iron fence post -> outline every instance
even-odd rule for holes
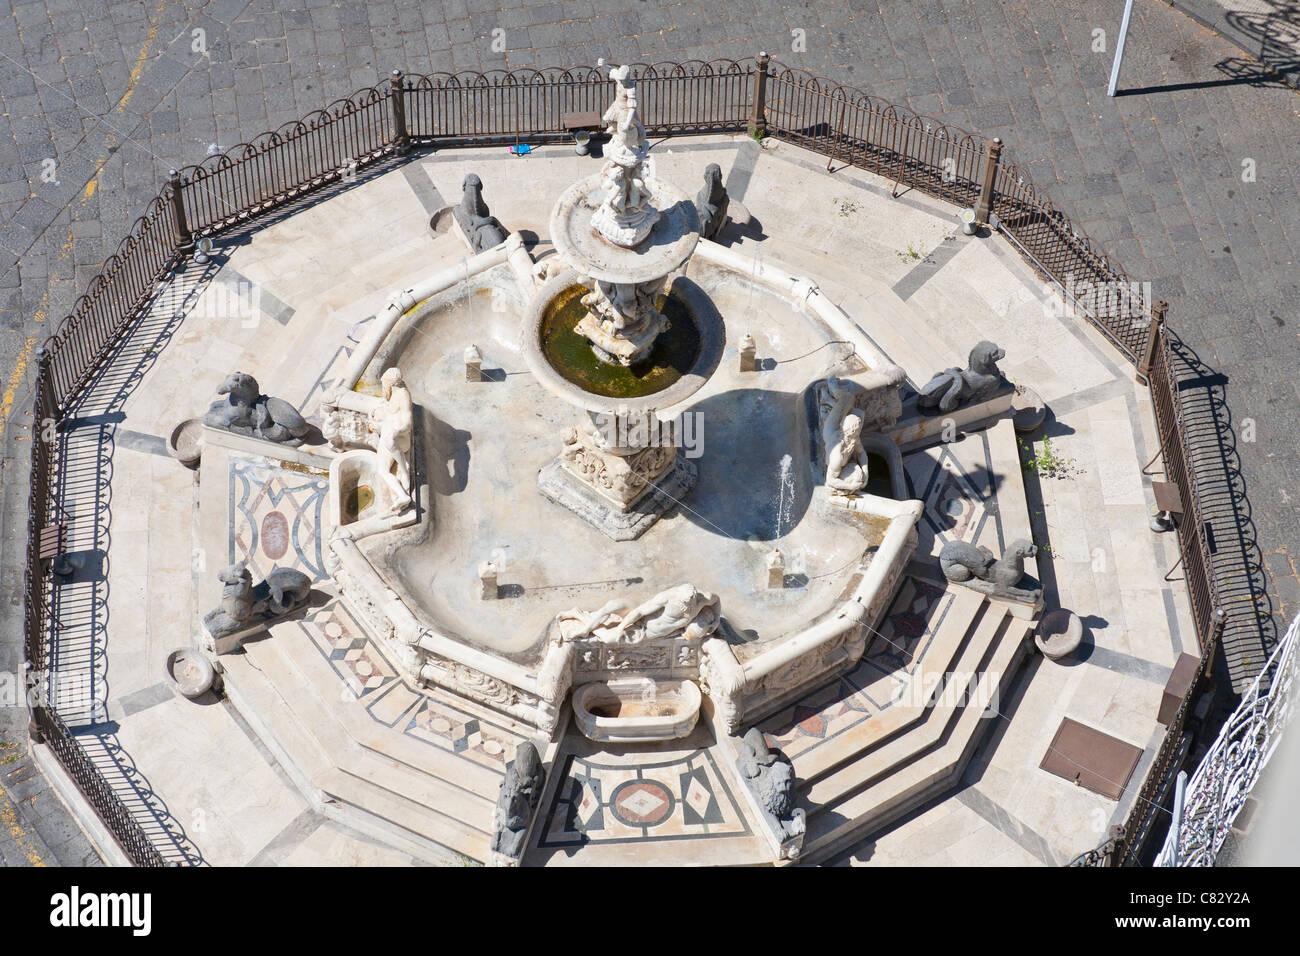
[[[1162,300],[1156,300],[1151,307],[1151,320],[1145,348],[1137,369],[1140,375],[1149,382],[1151,371],[1155,360],[1156,350],[1162,335],[1168,303]]]
[[[760,52],[757,57],[757,70],[754,75],[754,80],[751,117],[748,131],[750,136],[757,139],[767,135],[767,123],[765,114],[766,94],[766,89],[769,72],[770,55],[766,52]]]
[[[41,410],[42,415],[47,415],[57,424],[61,423],[61,414],[58,400],[55,392],[51,366],[52,357],[46,347],[42,346],[36,352],[37,363],[38,393],[44,400]],[[43,422],[36,422],[38,428],[43,427]]]
[[[979,198],[974,211],[976,222],[980,225],[987,225],[989,220],[1002,147],[1002,142],[1000,138],[995,137],[989,145],[987,152]]]
[[[403,72],[399,69],[394,69],[391,74],[390,83],[390,97],[392,105],[395,134],[395,152],[399,155],[405,154],[409,148],[410,142],[406,116],[404,91],[405,87]]]
[[[182,187],[179,171],[172,168],[169,173],[168,186],[175,227],[178,238],[178,251],[185,255],[193,249],[194,243],[192,234],[188,226],[184,207]]]

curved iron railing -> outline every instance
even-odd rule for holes
[[[558,142],[602,114],[610,98],[608,73],[599,67],[583,67],[406,76],[395,70],[390,79],[174,173],[44,346],[38,365],[33,414],[41,433],[55,425],[141,314],[164,279],[200,238],[251,224],[258,217],[414,145],[429,147]],[[632,65],[647,133],[657,136],[749,130],[754,136],[772,135],[851,165],[974,211],[1008,236],[1032,265],[1062,288],[1103,285],[1121,290],[1113,299],[1080,309],[1150,383],[1167,472],[1196,516],[1199,503],[1161,313],[1139,296],[1128,296],[1129,278],[1001,154],[1001,145],[836,83],[770,61],[764,53],[753,59]],[[33,440],[24,611],[24,648],[28,668],[39,672],[49,658],[48,565],[60,537],[49,491],[58,467],[51,441]],[[33,706],[32,737],[45,739],[129,856],[138,865],[158,865],[163,860],[54,711],[43,704]],[[1205,661],[1212,657],[1220,627],[1203,521],[1180,524],[1188,584]],[[1150,803],[1148,789],[1161,783],[1153,769],[1134,808]],[[1123,861],[1129,850],[1122,837],[1104,859]]]

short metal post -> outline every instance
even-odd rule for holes
[[[766,89],[769,72],[770,55],[766,52],[760,52],[757,57],[757,70],[754,77],[751,119],[748,129],[750,137],[761,138],[767,134],[767,123],[765,113]]]
[[[1162,335],[1168,303],[1162,300],[1158,300],[1152,303],[1150,328],[1143,355],[1137,369],[1142,377],[1149,380],[1154,363],[1157,348]]]
[[[991,142],[987,150],[980,195],[975,208],[975,222],[980,225],[988,225],[997,174],[999,168],[1002,145],[1001,139],[995,137]]]
[[[188,226],[184,206],[181,181],[179,171],[175,169],[170,169],[168,183],[175,228],[179,240],[178,246],[182,252],[187,253],[193,249],[194,243],[192,234]]]
[[[406,153],[409,148],[410,142],[406,116],[404,91],[405,87],[403,74],[400,69],[394,69],[391,74],[390,85],[390,98],[392,103],[393,117],[395,132],[395,152],[400,155]]]

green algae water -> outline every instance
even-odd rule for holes
[[[548,363],[566,380],[590,393],[611,398],[638,398],[664,390],[676,382],[691,369],[698,357],[700,346],[700,333],[685,304],[674,295],[660,296],[655,304],[668,320],[668,328],[659,335],[651,352],[643,362],[627,367],[605,362],[596,356],[588,339],[576,331],[576,326],[588,312],[579,300],[588,290],[579,284],[563,291],[549,303],[541,323],[541,346]]]

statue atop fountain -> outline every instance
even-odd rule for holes
[[[540,490],[616,540],[634,540],[694,486],[696,469],[662,433],[655,409],[680,403],[701,387],[721,356],[723,336],[712,305],[691,280],[680,275],[700,240],[700,223],[694,204],[682,190],[655,178],[631,67],[608,65],[600,61],[615,85],[614,99],[602,117],[608,140],[602,171],[571,185],[557,200],[549,222],[556,266],[544,269],[525,324],[524,353],[536,377],[547,389],[587,412],[588,423],[567,431],[559,455],[538,472]],[[582,308],[568,312],[566,332],[586,340],[596,360],[557,357],[542,347],[558,312],[572,303]],[[640,430],[622,427],[633,423],[649,425],[643,441]],[[670,299],[672,322],[662,311]],[[664,382],[639,392],[643,383]],[[658,341],[665,346],[651,362]],[[622,382],[616,389],[605,380]]]
[[[616,98],[602,117],[609,140],[605,150],[607,160],[600,176],[605,195],[592,219],[592,224],[606,240],[624,248],[632,248],[644,240],[661,214],[650,202],[643,169],[647,155],[646,132],[640,116],[636,84],[628,65],[607,67],[602,57],[597,65],[606,69],[616,84]]]

